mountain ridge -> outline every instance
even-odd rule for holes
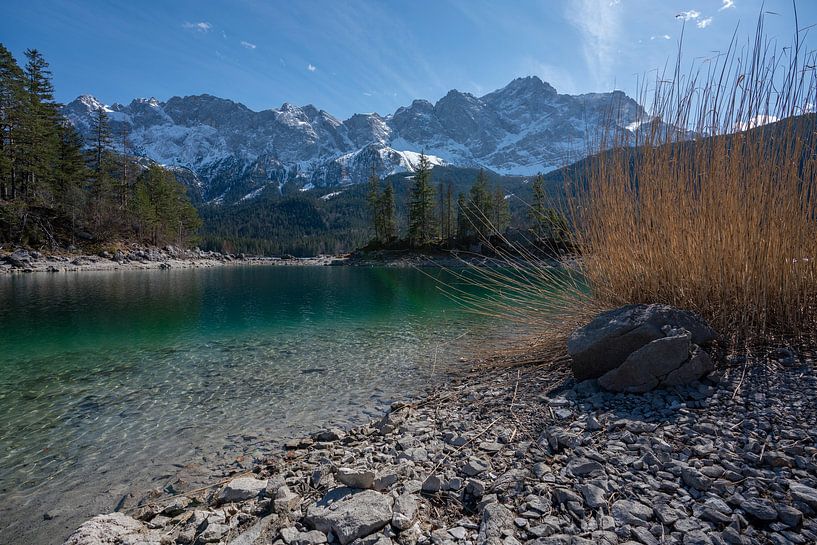
[[[302,187],[331,187],[363,182],[374,168],[379,176],[414,170],[419,152],[427,153],[433,164],[488,169],[504,175],[525,175],[557,169],[586,156],[589,136],[603,129],[626,133],[648,117],[642,106],[621,91],[577,95],[559,94],[554,87],[534,75],[515,79],[506,86],[479,97],[453,89],[435,103],[420,98],[384,117],[378,113],[354,114],[343,121],[311,104],[300,106],[285,101],[280,108],[255,111],[236,101],[207,94],[168,98],[165,102],[152,98],[136,98],[128,104],[105,105],[91,95],[83,95],[63,107],[63,113],[86,139],[90,136],[95,109],[104,108],[110,117],[112,132],[119,136],[126,127],[132,145],[131,153],[174,168],[192,171],[192,184],[203,202],[233,203],[271,188],[279,190],[289,182]],[[611,108],[616,110],[617,123],[607,124]]]

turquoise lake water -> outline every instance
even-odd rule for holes
[[[329,424],[350,425],[364,422],[394,401],[422,391],[446,364],[462,356],[491,329],[491,325],[460,309],[441,293],[438,280],[450,281],[444,272],[386,268],[249,266],[191,270],[101,272],[18,275],[0,278],[0,494],[0,543],[59,542],[88,515],[111,510],[124,493],[192,460],[211,459],[241,441],[257,445],[316,430]]]

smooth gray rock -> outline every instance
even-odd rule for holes
[[[685,332],[678,335],[656,339],[648,343],[630,354],[620,366],[607,372],[599,378],[598,382],[605,389],[616,392],[643,393],[653,389],[659,385],[664,377],[681,366],[690,357],[691,339],[691,333]]]
[[[303,522],[309,527],[327,534],[333,532],[341,545],[345,545],[358,538],[370,535],[388,524],[392,519],[392,506],[394,502],[394,498],[372,490],[358,491],[354,489],[344,487],[331,490],[318,502],[308,508]]]
[[[224,486],[219,494],[218,498],[219,502],[224,503],[242,501],[256,497],[267,488],[267,480],[261,480],[250,477],[241,477],[231,481]]]
[[[708,353],[699,347],[694,345],[689,361],[684,363],[676,369],[667,374],[661,381],[661,385],[666,386],[674,386],[686,384],[700,379],[710,373],[714,370],[714,365]]]
[[[112,513],[94,517],[84,523],[74,532],[68,538],[64,545],[106,545],[114,543],[139,543],[145,545],[159,545],[161,537],[161,532],[150,530],[142,523],[122,513]]]
[[[600,314],[585,326],[574,331],[568,339],[568,352],[572,358],[572,367],[575,378],[581,380],[600,377],[623,363],[629,355],[648,343],[664,337],[661,327],[668,326],[683,328],[691,333],[691,341],[695,344],[704,344],[715,339],[715,333],[702,319],[693,313],[668,306],[656,304],[650,305],[639,304],[625,306]]]
[[[618,500],[611,506],[611,513],[616,523],[621,526],[626,525],[645,525],[648,521],[652,519],[654,512],[652,508],[638,501],[626,500]]]
[[[343,467],[338,469],[336,476],[337,480],[343,484],[351,488],[368,489],[373,488],[375,473],[370,470],[345,468]]]

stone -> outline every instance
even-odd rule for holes
[[[217,542],[229,532],[230,528],[228,525],[219,523],[211,523],[209,520],[205,528],[199,536],[198,540],[207,543]]]
[[[351,488],[365,489],[369,489],[373,488],[375,474],[372,470],[354,469],[342,467],[337,470],[336,477],[339,482]]]
[[[417,515],[417,502],[413,495],[407,494],[402,494],[395,499],[391,524],[399,530],[405,530],[409,528],[413,525]]]
[[[683,539],[683,545],[714,545],[712,540],[703,530],[695,529],[697,530],[692,530],[684,534]]]
[[[477,545],[497,545],[501,543],[501,539],[503,535],[503,531],[513,527],[513,514],[508,508],[501,504],[497,503],[491,503],[484,508],[478,536],[476,541]]]
[[[598,381],[603,388],[616,392],[643,393],[653,389],[658,386],[663,378],[672,371],[678,369],[689,357],[691,345],[691,333],[685,332],[681,334],[653,340],[630,354],[621,365],[609,371],[600,377]]]
[[[777,519],[777,511],[772,503],[768,500],[761,498],[751,498],[743,501],[740,505],[741,509],[754,518],[761,521],[768,522],[773,521]]]
[[[667,374],[661,381],[661,386],[675,386],[687,384],[700,379],[714,370],[714,365],[708,353],[699,347],[694,345],[689,361]]]
[[[682,480],[687,486],[699,491],[707,491],[711,485],[711,480],[698,470],[692,467],[687,466],[682,469],[681,474]]]
[[[638,526],[645,525],[648,521],[652,519],[654,512],[652,508],[640,502],[631,500],[626,500],[622,499],[615,502],[611,508],[611,513],[617,525],[621,526],[626,525],[634,525]]]
[[[579,488],[585,500],[586,505],[592,509],[598,509],[605,505],[606,505],[605,494],[604,490],[597,486],[587,483],[589,484],[582,484]]]
[[[568,464],[568,469],[573,475],[578,477],[587,475],[604,473],[604,468],[599,462],[585,458],[573,458]]]
[[[397,473],[393,471],[381,471],[376,474],[372,484],[372,488],[377,491],[383,492],[389,489],[398,482],[399,478]]]
[[[327,543],[327,536],[323,532],[316,530],[312,530],[307,532],[299,532],[295,539],[291,543],[294,545],[319,545]]]
[[[262,480],[251,477],[240,477],[229,482],[223,487],[218,496],[219,503],[226,503],[246,500],[257,497],[260,493],[266,489],[267,483],[266,479]]]
[[[290,512],[296,508],[303,501],[299,495],[294,493],[285,485],[280,487],[279,487],[275,494],[273,501],[274,510],[280,514],[285,514]]]
[[[325,429],[318,432],[313,435],[314,440],[320,442],[327,442],[336,441],[341,439],[345,437],[345,432],[339,428],[334,427],[334,428]]]
[[[391,522],[394,498],[372,490],[358,491],[354,489],[342,487],[334,489],[329,492],[319,501],[308,508],[303,522],[309,527],[327,534],[333,532],[341,545],[346,545],[358,538],[367,536],[381,529]]]
[[[789,488],[792,498],[805,504],[817,511],[817,489],[812,488],[804,485],[791,483]]]
[[[489,464],[483,460],[478,458],[472,458],[464,465],[462,470],[464,474],[470,477],[476,476],[486,471],[490,468]]]
[[[699,317],[693,313],[665,305],[655,304],[649,305],[637,304],[622,307],[600,314],[588,324],[574,331],[570,336],[567,344],[568,352],[572,359],[571,366],[575,377],[578,381],[599,377],[621,365],[629,355],[648,343],[665,336],[661,329],[666,325],[690,331],[692,343],[700,345],[714,340],[716,336],[714,331]]]
[[[96,516],[84,523],[68,537],[64,545],[103,545],[111,543],[159,543],[161,534],[149,529],[139,521],[122,513],[116,513]]]
[[[280,532],[281,539],[287,544],[294,542],[299,536],[300,532],[297,528],[291,527],[282,528]]]
[[[784,524],[792,528],[796,528],[801,525],[803,518],[803,513],[799,510],[791,506],[785,505],[776,505],[779,520]]]
[[[431,475],[423,481],[421,491],[427,493],[432,494],[440,491],[442,487],[442,483],[439,477],[435,475]]]

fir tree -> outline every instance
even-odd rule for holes
[[[24,74],[14,58],[6,47],[0,44],[0,200],[11,200],[16,198],[20,171],[20,158],[19,151],[25,111],[25,93]]]
[[[495,190],[491,207],[492,215],[491,220],[494,231],[498,234],[502,234],[509,227],[510,221],[510,211],[508,202],[505,197],[504,191],[498,186]]]
[[[463,242],[467,241],[470,237],[473,230],[471,224],[468,211],[468,203],[464,194],[459,192],[457,202],[457,238]]]
[[[542,238],[546,236],[546,198],[544,186],[544,179],[542,175],[538,173],[532,185],[533,199],[529,213],[529,217],[532,224],[532,230],[537,238]]]
[[[397,228],[395,212],[394,188],[391,182],[386,184],[380,200],[380,209],[382,216],[382,220],[383,238],[384,242],[391,242],[397,238]]]
[[[412,187],[409,214],[409,243],[414,247],[421,247],[433,241],[436,236],[436,222],[434,216],[434,190],[431,184],[431,166],[427,157],[422,152],[414,176],[414,183]]]
[[[374,233],[375,240],[379,241],[383,241],[383,218],[381,202],[380,187],[380,180],[376,173],[375,167],[372,165],[370,177],[368,181],[369,185],[369,189],[367,197],[367,201]]]
[[[58,114],[58,106],[54,101],[54,92],[49,65],[36,49],[29,49],[24,52],[27,59],[25,70],[25,89],[27,97],[23,146],[21,156],[25,158],[24,167],[26,171],[22,192],[32,199],[45,188],[45,185],[54,181],[59,148]]]

